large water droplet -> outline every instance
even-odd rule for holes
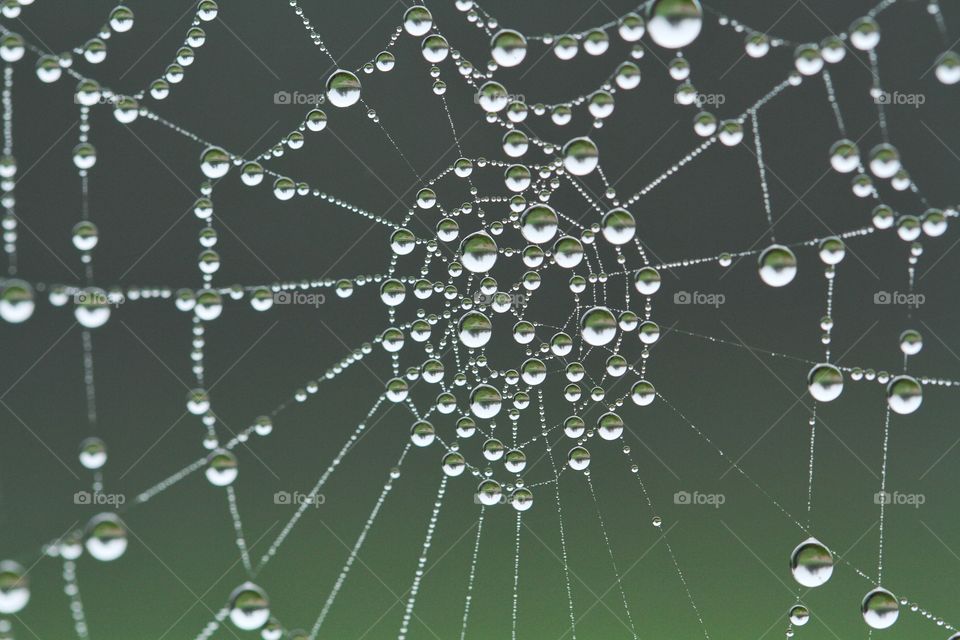
[[[774,244],[763,251],[759,258],[759,272],[762,280],[771,287],[782,287],[792,282],[797,272],[797,262],[794,253],[788,248],[782,245]]]
[[[342,69],[338,69],[328,78],[326,86],[326,95],[332,105],[343,108],[351,106],[358,102],[360,98],[361,86],[359,79],[354,73]]]
[[[657,44],[665,48],[676,49],[685,47],[692,43],[698,36],[702,28],[702,9],[698,0],[655,0],[649,5],[647,27],[651,38]]]
[[[795,548],[791,555],[790,562],[791,571],[795,580],[803,586],[812,588],[821,586],[829,580],[833,573],[834,561],[832,554],[824,545],[814,538],[810,538]]]
[[[604,307],[593,307],[584,314],[581,319],[581,335],[586,342],[593,346],[603,346],[610,343],[616,337],[617,325],[616,318],[610,310]]]
[[[252,582],[246,582],[235,588],[230,597],[230,607],[229,616],[234,625],[243,630],[254,630],[263,627],[268,621],[270,617],[269,600],[265,591]]]
[[[843,389],[843,376],[840,370],[836,367],[828,363],[824,363],[813,366],[808,375],[808,387],[811,394],[816,400],[823,402],[828,402],[838,398]]]
[[[886,629],[892,626],[897,620],[899,616],[899,604],[895,595],[886,590],[878,587],[866,594],[862,602],[861,611],[865,622],[873,629]]]

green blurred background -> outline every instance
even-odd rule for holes
[[[641,638],[695,638],[703,634],[653,516],[657,515],[711,638],[782,638],[796,593],[786,560],[805,535],[770,500],[805,521],[809,436],[805,362],[765,355],[762,349],[818,361],[826,282],[814,248],[798,250],[799,276],[784,290],[763,286],[751,257],[724,271],[714,262],[666,273],[652,316],[665,329],[649,360],[648,378],[729,457],[725,459],[662,402],[623,409],[629,443],[655,510],[651,512],[616,443],[593,442],[592,478],[638,634]],[[75,453],[86,435],[81,333],[69,311],[41,302],[29,323],[0,326],[0,387],[10,411],[0,412],[0,554],[31,566],[32,600],[13,625],[18,638],[60,639],[74,634],[58,558],[37,559],[42,545],[95,515],[95,508],[73,504],[73,494],[91,484]],[[92,638],[193,638],[244,578],[224,492],[197,473],[125,516],[132,542],[119,562],[78,561],[78,578]],[[198,194],[200,145],[144,118],[125,128],[102,106],[93,110],[91,137],[99,156],[91,178],[91,217],[101,228],[94,266],[99,285],[199,287],[196,235],[202,225],[188,211]],[[265,148],[298,126],[305,108],[273,103],[275,91],[320,93],[330,67],[286,2],[224,2],[196,59],[167,101],[145,103],[169,120],[236,153]],[[167,301],[125,303],[93,336],[100,435],[110,448],[104,490],[132,496],[203,455],[200,419],[181,415],[190,372],[191,318]],[[243,429],[388,325],[374,286],[365,286],[348,299],[256,313],[245,300],[231,303],[207,329],[206,365],[222,435]],[[884,586],[956,623],[958,552],[956,390],[927,384],[920,412],[891,420],[888,490],[925,496],[922,507],[891,506],[887,511]],[[951,378],[958,369],[955,233],[925,242],[916,281],[927,302],[918,310],[872,304],[876,291],[908,292],[907,245],[890,231],[852,240],[835,282],[833,349],[843,365],[901,371],[898,334],[909,327],[924,333],[925,349],[909,363],[912,374]],[[278,203],[268,187],[244,188],[234,170],[215,189],[221,286],[380,273],[389,262],[388,233],[364,219],[309,197]],[[77,136],[72,79],[40,84],[30,52],[15,70],[14,150],[21,169],[35,165],[16,185],[21,277],[34,282],[80,284],[81,266],[69,232],[79,218],[80,185],[69,155]],[[289,628],[310,628],[408,436],[410,414],[393,406],[375,417],[323,490],[325,503],[307,513],[256,582],[269,592],[273,613]],[[390,359],[380,349],[278,417],[273,434],[237,448],[241,473],[235,485],[248,544],[258,559],[293,512],[272,499],[276,491],[308,491],[384,388]],[[633,206],[642,240],[659,263],[765,246],[766,222],[749,127],[743,146],[716,146]],[[812,77],[773,100],[760,114],[774,213],[779,241],[793,243],[869,225],[873,201],[854,197],[847,176],[828,171],[827,150],[839,137],[820,77]],[[840,400],[819,408],[812,529],[822,541],[872,577],[876,574],[884,403],[881,385],[849,382]],[[412,450],[320,636],[324,638],[391,638],[397,635],[440,476],[440,447]],[[958,141],[955,87],[943,87],[928,70],[944,48],[925,3],[904,0],[882,15],[881,76],[886,90],[926,95],[922,108],[896,104],[887,110],[892,139],[930,204],[945,208],[955,202]],[[615,114],[598,130],[581,110],[565,129],[530,116],[531,129],[554,141],[590,134],[622,196],[636,192],[701,142],[692,131],[694,108],[677,106],[664,64],[673,53],[649,45],[638,90],[617,93]],[[328,129],[268,166],[399,222],[418,187],[408,167],[361,108],[330,109]],[[430,175],[459,157],[416,38],[402,35],[394,71],[361,77],[364,97],[418,172]],[[581,476],[566,472],[559,481],[578,639],[631,638],[591,495]],[[449,481],[409,637],[458,638],[479,509],[471,497],[476,482],[465,475]],[[554,488],[543,486],[521,521],[518,638],[558,639],[571,636]],[[686,51],[698,90],[726,97],[719,116],[735,117],[788,74],[791,48],[774,49],[764,60],[743,59],[743,37],[708,14],[702,36]],[[133,31],[110,38],[108,60],[93,68],[78,57],[74,67],[120,92],[134,93],[163,72],[189,25],[193,2],[130,3],[137,16]],[[485,513],[468,639],[510,636],[516,512],[496,506]],[[402,17],[402,3],[302,3],[305,13],[344,68],[355,69],[381,50]],[[795,42],[818,41],[872,8],[872,1],[712,1],[710,7]],[[499,72],[508,89],[534,102],[557,102],[594,90],[630,50],[615,36],[609,53],[561,64],[550,53],[525,74],[544,48],[531,43],[527,65]],[[633,9],[628,0],[562,2],[491,0],[483,5],[506,26],[528,33],[578,31]],[[50,51],[72,48],[97,32],[112,6],[111,2],[37,2],[5,25]],[[858,604],[872,585],[841,562],[829,584],[803,597],[815,616],[797,637],[846,638],[867,635]],[[865,55],[853,53],[831,71],[850,134],[865,151],[881,141]],[[485,122],[449,60],[440,66],[465,155],[502,158],[500,128]],[[430,2],[437,26],[463,55],[481,66],[489,57],[487,37],[449,3]],[[905,610],[886,638],[941,638],[948,632]],[[537,315],[561,322],[570,312],[570,295],[539,296]],[[723,293],[721,308],[672,304],[676,291]],[[724,494],[721,508],[675,505],[677,491]],[[883,187],[883,198],[902,213],[923,213],[919,198]],[[587,211],[567,186],[552,203],[579,216]],[[468,198],[462,186],[437,192],[447,209]],[[480,192],[505,193],[495,171],[488,171]],[[527,410],[519,425],[525,435],[538,430],[535,411]],[[685,331],[748,344],[758,352],[691,336]],[[445,441],[453,440],[453,416],[435,422]],[[946,23],[956,32],[960,10],[944,2]],[[554,423],[567,414],[561,400],[547,408]],[[523,357],[515,351],[495,368],[518,367]],[[226,625],[217,637],[254,637]],[[735,459],[765,494],[729,465]],[[461,443],[476,461],[480,440]],[[595,174],[584,181],[597,193],[602,189]],[[528,475],[546,478],[546,460]]]

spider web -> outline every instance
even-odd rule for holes
[[[943,236],[956,210],[929,202],[898,151],[890,115],[899,94],[885,92],[872,29],[898,2],[883,0],[847,31],[813,45],[765,34],[705,5],[700,38],[746,38],[745,54],[777,78],[730,109],[724,93],[699,93],[692,83],[700,61],[651,42],[661,1],[565,35],[527,34],[519,73],[549,55],[570,59],[625,57],[592,91],[550,104],[523,95],[523,75],[500,82],[511,53],[493,54],[502,63],[471,62],[457,46],[505,38],[500,19],[470,0],[455,3],[464,22],[445,24],[425,6],[394,6],[384,15],[398,23],[372,61],[350,71],[322,40],[326,25],[295,1],[289,6],[329,70],[325,95],[310,106],[299,128],[276,142],[242,151],[225,148],[159,114],[215,33],[205,33],[228,8],[201,0],[176,58],[148,88],[118,95],[92,73],[112,39],[124,38],[132,11],[113,9],[105,29],[66,56],[47,51],[40,37],[3,26],[5,246],[9,276],[3,283],[4,320],[26,323],[38,305],[71,306],[82,329],[82,354],[89,434],[80,456],[93,481],[85,500],[107,499],[97,398],[95,335],[116,330],[129,306],[158,299],[191,318],[191,373],[184,416],[203,424],[205,449],[127,501],[44,544],[42,557],[59,557],[77,637],[100,636],[88,623],[77,575],[79,554],[121,562],[128,546],[147,545],[125,522],[131,514],[202,472],[225,496],[239,563],[246,576],[194,637],[259,630],[264,638],[325,637],[329,616],[363,604],[342,593],[361,565],[372,531],[390,525],[383,514],[422,448],[443,459],[434,469],[413,566],[405,592],[391,594],[401,612],[385,637],[438,636],[418,613],[439,552],[437,528],[454,503],[472,505],[470,526],[459,538],[472,541],[456,599],[459,638],[471,637],[485,613],[473,604],[485,588],[504,593],[510,610],[498,612],[513,637],[538,637],[539,593],[520,583],[532,554],[552,553],[561,570],[549,594],[562,607],[564,637],[598,637],[588,613],[600,604],[617,623],[611,633],[644,638],[657,612],[639,602],[625,578],[637,563],[615,541],[636,535],[616,516],[622,506],[645,521],[645,553],[661,553],[677,614],[709,640],[714,624],[669,516],[669,502],[726,500],[725,494],[699,494],[654,476],[641,436],[649,411],[683,431],[789,527],[796,538],[780,542],[784,556],[809,537],[830,549],[830,565],[860,581],[819,587],[856,607],[867,591],[890,589],[884,620],[916,616],[927,627],[956,628],[908,596],[911,586],[885,582],[885,538],[892,501],[878,500],[876,569],[867,569],[820,534],[815,489],[825,407],[844,401],[861,380],[881,413],[882,462],[872,491],[889,497],[890,430],[929,392],[960,384],[951,378],[907,372],[923,336],[901,335],[902,369],[895,373],[842,364],[860,340],[835,346],[832,333],[846,321],[834,292],[855,260],[863,245],[893,236],[908,247],[907,278],[880,279],[873,303],[918,307],[917,266],[924,253],[918,238]],[[196,146],[204,179],[190,210],[200,223],[200,287],[105,287],[93,274],[99,232],[90,206],[97,151],[91,113],[108,108],[123,127],[155,126]],[[660,340],[670,336],[752,355],[790,390],[767,361],[809,368],[809,385],[790,392],[808,416],[801,509],[762,482],[723,446],[725,434],[709,428],[657,381],[671,362],[655,357]],[[80,222],[72,233],[84,269],[76,284],[37,282],[20,268],[15,190],[18,173],[14,123],[30,114],[13,113],[14,75],[32,59],[42,82],[75,82],[80,125],[72,159],[80,181]],[[268,315],[301,306],[346,305],[362,299],[362,338],[342,357],[242,429],[232,429],[217,411],[216,386],[227,372],[208,373],[207,336],[226,330],[235,307]],[[232,182],[272,194],[278,210],[298,202],[363,221],[377,241],[376,272],[333,277],[339,259],[317,278],[222,286],[218,233],[236,235],[218,213]],[[331,585],[316,589],[316,613],[304,620],[279,617],[274,588],[260,576],[328,492],[341,468],[365,464],[354,451],[380,421],[406,410],[406,438],[366,480],[378,489],[353,539],[341,541],[344,558]],[[820,333],[820,356],[803,356],[751,347],[722,319],[723,335],[689,330],[658,320],[660,305],[724,306],[723,275],[710,294],[696,290],[702,270],[732,271],[739,265],[757,265],[764,295],[791,284],[798,268],[824,269],[818,310],[798,305]],[[293,509],[282,523],[251,540],[236,478],[257,472],[259,443],[284,438],[284,423],[300,404],[335,402],[340,380],[373,375],[381,386],[345,439],[329,446],[313,485],[273,496]],[[700,251],[715,244],[698,237],[695,255],[662,258],[645,225],[656,198],[726,147],[745,152],[752,169],[735,188],[754,190],[759,213],[732,250]],[[839,228],[812,214],[801,229],[781,227],[785,197],[802,201],[768,164],[779,102],[813,86],[841,141],[811,165],[820,172],[849,173],[856,212]],[[404,209],[381,211],[288,161],[320,135],[338,136],[336,119],[350,110],[365,114],[364,134],[385,139],[393,167],[414,182],[398,195],[372,171],[364,179],[381,181]],[[683,148],[658,148],[658,131],[627,169],[606,164],[607,148],[595,142],[624,115],[620,99],[634,91],[660,74],[673,86],[672,108],[694,112],[694,142]],[[404,102],[374,108],[367,89],[402,65],[420,65],[443,112],[440,158],[423,172],[415,168],[390,117]],[[602,595],[594,592],[570,565],[583,546],[571,541],[571,526],[585,520],[594,525],[592,561],[613,581]],[[794,620],[776,619],[789,634],[803,635],[808,617],[830,629],[807,601],[809,590],[783,570],[781,583],[796,595],[782,600]],[[6,567],[7,632],[19,624],[32,561]],[[849,67],[868,77],[872,92],[851,107],[831,73]],[[902,10],[912,20],[932,20],[946,50],[951,45],[944,16],[936,3]],[[556,553],[527,522],[542,510],[555,517]],[[927,72],[948,84],[958,63],[946,53]],[[482,577],[485,552],[510,559],[506,571]],[[477,126],[494,146],[472,151],[466,135]],[[885,204],[900,193],[913,199],[908,215]],[[31,9],[21,0],[5,4],[6,19]],[[653,178],[624,185],[638,163]],[[876,124],[859,122],[864,100]],[[463,97],[471,101],[471,121],[461,118]],[[722,89],[723,77],[704,82]],[[287,92],[277,104],[298,99]]]

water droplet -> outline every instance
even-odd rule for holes
[[[495,417],[500,412],[502,404],[502,397],[499,391],[491,385],[485,384],[479,384],[471,391],[470,398],[470,408],[472,413],[477,417],[483,419],[487,419]]]
[[[797,626],[805,626],[809,620],[810,612],[806,606],[798,604],[794,606],[790,609],[789,616],[791,623]]]
[[[117,515],[111,513],[103,513],[93,517],[88,523],[85,534],[86,538],[85,547],[93,558],[102,561],[113,561],[122,556],[126,550],[128,544],[126,527]]]
[[[226,175],[230,168],[231,164],[229,154],[223,149],[219,147],[208,147],[201,156],[201,169],[204,175],[210,179],[219,179]]]
[[[269,599],[265,591],[252,582],[245,582],[236,588],[231,594],[229,616],[233,624],[242,630],[254,630],[263,627],[268,621],[270,617]]]
[[[808,375],[808,387],[811,394],[816,400],[823,402],[829,402],[836,399],[841,393],[843,389],[843,376],[840,370],[836,367],[828,363],[824,363],[813,366]]]
[[[636,229],[636,223],[632,214],[627,210],[620,208],[615,208],[606,213],[603,218],[601,224],[601,228],[605,239],[612,244],[617,245],[622,245],[629,242],[633,239]]]
[[[492,324],[488,317],[479,311],[472,311],[463,315],[458,324],[458,335],[461,343],[470,348],[479,348],[485,346],[489,341],[492,335]]]
[[[29,580],[23,568],[19,563],[9,560],[0,561],[0,614],[15,614],[21,611],[27,604],[30,598]]]
[[[889,179],[896,175],[901,168],[900,156],[898,150],[893,146],[889,144],[879,144],[873,148],[870,154],[870,171],[877,177],[883,179]]]
[[[581,334],[585,342],[593,346],[603,346],[613,341],[616,336],[617,326],[616,318],[610,310],[604,307],[594,307],[584,313],[581,319]]]
[[[405,30],[409,35],[417,37],[425,35],[432,27],[432,14],[424,5],[416,5],[408,8],[403,17],[403,25]]]
[[[947,85],[953,85],[960,81],[960,55],[953,51],[948,51],[941,55],[937,60],[936,75],[940,82]]]
[[[415,423],[411,428],[410,435],[411,441],[415,446],[422,447],[427,447],[435,441],[436,436],[434,427],[429,421],[422,420]]]
[[[651,38],[657,44],[665,48],[676,49],[686,47],[696,39],[702,28],[702,9],[698,0],[655,0],[649,5],[647,27]]]
[[[209,482],[215,486],[226,486],[232,484],[238,475],[238,463],[235,455],[227,449],[217,449],[210,454],[207,459],[207,466],[205,474]]]
[[[485,232],[480,231],[467,236],[461,243],[460,252],[463,266],[473,273],[486,273],[493,267],[497,260],[498,254],[498,248],[494,239]]]
[[[6,321],[12,323],[22,323],[32,316],[35,308],[34,293],[29,283],[18,279],[5,280],[0,287],[0,316]]]
[[[360,100],[361,85],[359,79],[354,73],[342,69],[338,69],[331,74],[326,83],[326,95],[330,103],[337,107],[345,108],[355,104]]]
[[[864,620],[870,628],[881,630],[889,628],[896,622],[899,616],[899,604],[897,598],[891,592],[879,587],[866,594],[862,603],[861,610]]]
[[[762,280],[771,287],[782,287],[793,281],[797,272],[797,262],[794,253],[788,248],[782,245],[774,244],[763,251],[759,258],[759,272]]]
[[[590,453],[586,448],[579,446],[570,449],[567,458],[569,467],[574,470],[579,471],[583,470],[589,467],[590,461]]]
[[[508,29],[504,29],[497,32],[491,39],[491,54],[495,62],[502,67],[511,67],[519,65],[524,60],[527,49],[527,42],[524,36],[520,33],[514,30]]]
[[[79,458],[81,465],[90,470],[95,470],[103,467],[107,460],[107,450],[104,443],[100,438],[92,437],[84,440],[80,445]]]
[[[558,218],[554,209],[547,204],[535,204],[527,209],[520,218],[521,232],[524,238],[529,242],[536,244],[547,243],[555,237],[558,227]]]
[[[791,555],[790,563],[791,571],[795,579],[800,585],[811,588],[820,586],[826,583],[832,575],[834,566],[834,560],[832,554],[824,545],[814,538],[810,538],[795,548]]]
[[[562,152],[564,166],[569,173],[576,176],[582,176],[587,175],[596,169],[599,161],[598,154],[598,150],[594,142],[586,137],[578,137],[567,142],[564,146]]]
[[[887,399],[890,409],[899,414],[905,415],[915,412],[920,406],[922,402],[922,388],[919,382],[915,378],[905,375],[899,375],[890,380],[887,387]]]

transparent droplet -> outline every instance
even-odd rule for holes
[[[15,614],[21,611],[28,603],[30,598],[29,579],[23,567],[17,562],[10,560],[0,561],[0,614]]]
[[[794,606],[790,609],[789,616],[790,620],[793,625],[800,626],[806,625],[810,617],[810,612],[806,606],[798,604]]]
[[[698,0],[654,0],[649,6],[648,11],[647,28],[651,38],[658,45],[666,48],[675,49],[686,47],[696,39],[702,28],[702,9]]]
[[[80,445],[79,458],[81,465],[88,469],[93,470],[100,469],[107,462],[107,450],[104,443],[100,438],[92,437],[84,440]]]
[[[521,215],[520,222],[522,235],[529,243],[540,244],[547,243],[555,237],[558,229],[558,216],[553,208],[545,204],[537,204],[530,207]]]
[[[830,158],[832,166],[837,171],[843,173],[849,173],[856,170],[860,164],[860,156],[859,149],[855,142],[848,139],[844,139],[835,143],[830,150]]]
[[[527,42],[525,37],[520,33],[514,30],[508,29],[503,29],[494,34],[491,40],[491,54],[495,62],[502,67],[511,67],[519,65],[525,57],[527,48]]]
[[[492,335],[492,324],[488,317],[479,311],[472,311],[463,315],[458,324],[458,336],[461,342],[468,348],[479,348],[485,346],[489,341]]]
[[[255,630],[264,626],[270,618],[270,605],[268,597],[264,590],[252,582],[245,582],[236,588],[229,597],[230,605],[229,616],[232,623],[241,630]]]
[[[797,262],[794,253],[786,246],[774,244],[764,250],[759,257],[759,272],[762,280],[771,287],[782,287],[793,281],[797,272]]]
[[[417,37],[425,35],[432,27],[432,14],[424,5],[415,5],[407,9],[403,17],[403,25],[405,30],[409,35]]]
[[[923,342],[921,334],[915,330],[906,330],[900,334],[900,347],[902,352],[907,355],[916,355],[922,350]]]
[[[834,566],[833,554],[819,541],[811,537],[796,547],[791,555],[790,562],[791,571],[795,580],[801,585],[809,588],[818,587],[826,583],[832,575]]]
[[[460,249],[461,259],[465,268],[474,273],[486,273],[492,269],[497,260],[498,254],[498,248],[496,242],[485,232],[479,231],[468,236],[462,241]]]
[[[904,415],[913,413],[919,408],[922,403],[922,388],[919,382],[915,378],[905,375],[900,375],[891,379],[887,386],[887,399],[890,409],[896,413]]]
[[[960,81],[960,55],[953,51],[947,51],[938,58],[936,66],[936,75],[939,81],[946,85],[953,85]]]
[[[470,405],[471,411],[476,417],[484,419],[494,418],[500,412],[502,405],[502,397],[499,391],[489,384],[479,384],[471,391],[470,398]]]
[[[836,399],[841,393],[843,389],[843,376],[840,370],[836,367],[828,363],[824,363],[813,366],[808,375],[808,387],[811,394],[816,400],[823,402],[829,402]]]
[[[901,168],[901,164],[899,152],[893,145],[885,144],[880,144],[873,148],[870,154],[870,161],[869,166],[872,173],[877,177],[883,179],[888,179],[893,177]]]
[[[622,208],[615,208],[606,213],[603,218],[601,224],[601,229],[605,239],[612,244],[617,245],[622,245],[631,241],[635,235],[636,227],[636,223],[632,214],[628,211]]]
[[[885,589],[879,587],[867,593],[862,602],[861,610],[865,623],[873,629],[886,629],[892,626],[897,620],[899,616],[899,603],[895,595]]]
[[[238,463],[235,455],[227,449],[217,449],[210,454],[207,459],[207,466],[205,474],[209,482],[215,486],[226,486],[232,484],[238,475]]]
[[[102,513],[94,517],[87,523],[85,535],[86,539],[85,544],[87,550],[93,558],[102,561],[113,561],[122,556],[126,550],[128,544],[126,527],[117,515],[110,513]]]
[[[361,87],[360,81],[354,73],[342,69],[338,69],[331,74],[326,83],[326,95],[330,103],[337,107],[343,108],[351,106],[357,103],[360,99]]]
[[[585,342],[593,346],[603,346],[613,341],[616,337],[617,325],[616,319],[612,312],[605,307],[594,307],[583,314],[580,324],[581,334]]]
[[[567,458],[569,467],[574,470],[579,471],[586,469],[590,463],[590,453],[586,448],[579,446],[570,449]]]
[[[588,174],[595,170],[599,161],[598,154],[598,150],[594,142],[586,137],[579,137],[568,141],[564,146],[562,152],[564,166],[569,173],[576,176],[583,176]]]
[[[201,156],[201,169],[204,175],[210,179],[219,179],[226,175],[230,168],[231,163],[229,154],[223,149],[219,147],[208,147]]]
[[[16,279],[4,280],[0,286],[0,316],[6,321],[12,323],[20,323],[26,321],[32,316],[35,309],[34,292],[30,284],[22,280]]]

